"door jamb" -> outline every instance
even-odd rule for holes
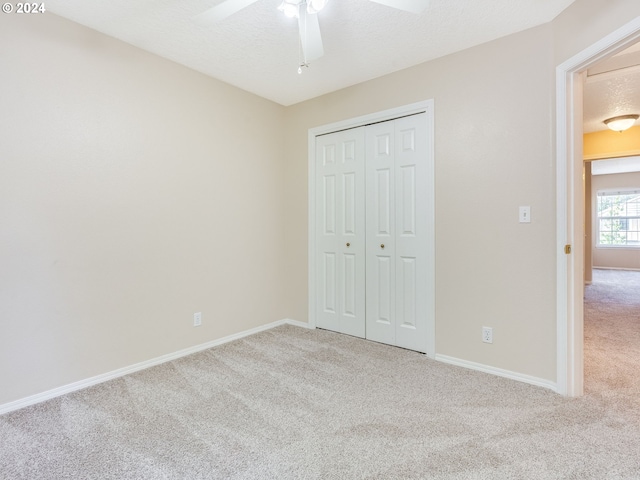
[[[428,307],[427,330],[428,337],[427,350],[427,356],[435,359],[435,197],[434,134],[434,100],[430,99],[391,109],[312,128],[308,132],[308,281],[308,294],[309,302],[308,319],[310,328],[316,328],[316,280],[315,203],[315,164],[316,136],[357,127],[419,113],[426,113],[428,147],[427,148],[427,183],[429,187],[428,202],[425,213],[427,217],[427,238],[431,239],[427,254],[427,263],[432,266],[427,274],[427,301]]]
[[[595,63],[626,48],[640,39],[640,16],[633,20],[556,67],[556,128],[557,222],[557,392],[567,396],[581,396],[583,392],[584,373],[583,368],[583,271],[584,267],[583,242],[584,233],[583,218],[579,213],[583,210],[584,196],[582,181],[582,87],[581,73]],[[570,256],[564,253],[564,245],[575,245]]]

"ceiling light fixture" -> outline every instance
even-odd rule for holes
[[[636,114],[632,114],[630,115],[625,115],[613,117],[608,119],[603,122],[608,128],[614,131],[621,132],[626,130],[633,126],[636,121],[640,116]]]
[[[288,17],[290,18],[299,17],[299,2],[294,0],[284,0],[278,8],[280,10]]]
[[[299,17],[299,7],[306,5],[306,9],[307,13],[312,14],[316,14],[323,9],[326,5],[328,0],[283,0],[278,9],[283,12],[286,16],[291,18],[295,17]]]
[[[318,17],[318,13],[325,8],[329,0],[279,0],[278,9],[288,17],[297,19],[301,52],[298,73],[302,73],[303,69],[308,67],[309,63],[321,58],[324,54],[324,50]],[[217,4],[213,7],[196,16],[199,22],[205,24],[221,21],[246,7],[255,3],[260,0],[217,0]],[[418,15],[423,13],[429,5],[430,0],[370,0],[374,2],[389,7]]]
[[[317,13],[325,7],[328,0],[307,0],[307,12],[311,14],[313,14]]]

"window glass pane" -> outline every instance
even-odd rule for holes
[[[617,192],[612,194],[599,192],[597,196],[598,234],[598,245],[627,246],[640,246],[640,194],[637,190],[632,192]]]

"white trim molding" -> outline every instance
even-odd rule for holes
[[[56,388],[7,403],[0,405],[0,415],[42,402],[98,384],[174,360],[233,341],[267,330],[286,324],[304,328],[311,328],[308,323],[287,319],[280,320],[201,344],[115,370]]]
[[[435,358],[435,204],[435,163],[434,140],[434,100],[430,99],[374,113],[312,128],[308,132],[308,284],[308,313],[309,325],[314,329],[316,325],[316,274],[315,213],[316,209],[315,156],[317,136],[385,121],[420,113],[427,113],[426,117],[430,164],[428,166],[428,176],[427,183],[433,188],[429,189],[425,214],[427,218],[428,231],[426,236],[433,239],[428,248],[427,255],[427,261],[432,267],[428,273],[428,287],[426,292],[428,308],[427,329],[428,333],[427,356],[431,358]]]
[[[617,158],[640,156],[640,150],[627,150],[629,151],[624,151],[607,154],[603,153],[598,154],[586,155],[583,156],[584,161],[593,161],[606,159]]]
[[[626,271],[640,271],[640,268],[635,268],[617,267],[599,266],[593,265],[593,269],[605,270]]]
[[[556,141],[557,205],[557,357],[557,392],[563,395],[580,396],[583,392],[583,284],[583,222],[582,149],[583,135],[581,106],[582,102],[583,74],[591,65],[624,49],[640,39],[640,16],[556,67]],[[574,246],[570,255],[564,254],[564,247],[568,244]]]
[[[478,371],[513,380],[549,389],[557,393],[557,384],[549,380],[507,370],[482,364],[461,359],[440,354],[436,354],[435,360],[456,366]]]

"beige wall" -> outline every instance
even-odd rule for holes
[[[307,166],[306,133],[309,128],[430,98],[435,99],[436,251],[436,349],[438,353],[548,379],[555,379],[555,238],[554,169],[549,118],[552,112],[552,50],[550,29],[547,25],[461,52],[288,108],[286,114],[287,203],[288,281],[295,302],[291,315],[298,320],[307,320]],[[532,224],[518,224],[519,205],[531,205]],[[482,325],[494,327],[494,344],[481,343]]]
[[[575,0],[575,2],[566,9],[551,23],[554,35],[554,56],[556,66],[589,47],[640,15],[640,3],[636,0]]]
[[[594,267],[611,268],[620,268],[640,270],[640,249],[634,248],[611,248],[597,247],[594,241],[593,250],[593,263]],[[592,176],[591,204],[594,212],[596,211],[596,196],[598,190],[625,188],[629,188],[640,189],[640,172],[634,172],[634,173],[598,175]],[[592,231],[593,238],[597,238],[597,222],[593,222]]]
[[[0,404],[284,318],[287,312],[283,295],[284,177],[282,122],[284,108],[55,16],[2,16],[0,28],[0,361]],[[197,311],[203,312],[203,327],[193,328],[191,316]]]

